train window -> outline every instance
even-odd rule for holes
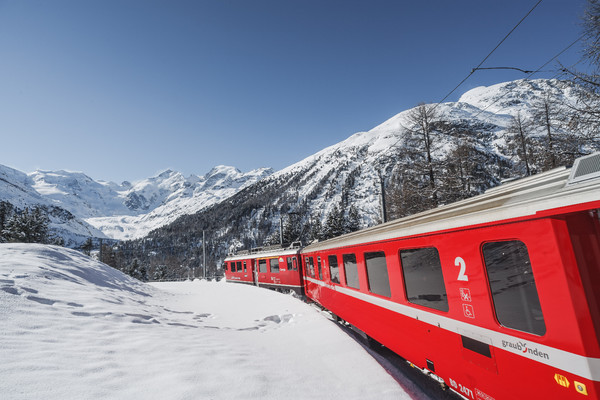
[[[288,271],[294,270],[295,263],[293,263],[294,258],[292,257],[287,257],[287,267]]]
[[[496,314],[499,323],[506,327],[542,336],[546,333],[546,329],[536,286],[527,249],[523,242],[514,240],[501,242],[485,243],[482,248]]]
[[[409,302],[441,311],[449,311],[448,303],[439,254],[436,248],[420,248],[416,249],[400,250],[400,256],[407,297]]]
[[[322,275],[321,260],[321,256],[317,257],[317,267],[318,279],[321,280],[323,279]]]
[[[293,271],[294,270],[298,270],[297,259],[294,257],[292,260]]]
[[[268,272],[267,271],[267,263],[266,259],[260,259],[259,262],[259,272],[264,273]]]
[[[358,272],[358,268],[355,254],[343,254],[343,265],[346,278],[346,285],[350,287],[358,289],[360,288],[359,283]]]
[[[315,273],[314,269],[313,258],[311,257],[306,257],[305,259],[306,263],[307,271],[310,277],[315,277]]]
[[[273,258],[269,260],[270,264],[270,272],[273,273],[279,273],[279,262],[277,258]]]
[[[237,272],[241,272],[242,270],[242,265],[241,261],[238,261],[237,264]]]
[[[247,272],[247,264],[245,260],[243,263],[243,272]]]
[[[385,254],[382,250],[381,252],[364,253],[369,289],[372,293],[388,297],[391,297],[391,292]]]
[[[329,255],[328,257],[329,269],[331,280],[334,283],[340,284],[339,277],[339,270],[338,266],[337,257],[336,255]]]

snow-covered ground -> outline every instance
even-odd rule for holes
[[[243,285],[202,281],[144,284],[129,277],[76,251],[58,247],[26,244],[0,244],[0,398],[5,399],[370,399],[408,399],[412,397],[355,341],[341,330],[320,311],[291,296]]]

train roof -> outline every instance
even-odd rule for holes
[[[263,258],[268,258],[298,254],[301,249],[301,245],[299,243],[295,243],[288,247],[284,247],[277,245],[266,247],[257,248],[250,250],[246,250],[240,251],[235,254],[231,254],[226,257],[225,261],[231,261],[252,259]]]
[[[370,242],[374,242],[429,233],[521,218],[558,214],[586,209],[600,208],[600,152],[595,154],[577,159],[573,167],[569,169],[563,167],[507,183],[491,189],[480,195],[454,203],[437,207],[433,209],[321,242],[314,243],[306,247],[305,251],[316,251],[329,248],[350,246]]]

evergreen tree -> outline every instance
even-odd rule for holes
[[[161,265],[158,265],[154,272],[153,276],[153,280],[155,281],[159,281],[165,279],[167,276],[167,266],[163,264],[159,264]]]
[[[361,229],[361,219],[358,210],[355,205],[351,205],[349,210],[347,219],[345,221],[344,233],[349,233],[357,231]]]
[[[285,218],[283,218],[283,244],[288,245],[292,243],[300,240],[301,233],[300,230],[300,219],[298,213],[287,213]]]
[[[323,228],[321,222],[321,216],[317,214],[316,216],[311,217],[311,220],[309,224],[309,228],[308,242],[319,241],[324,239],[322,232]]]
[[[91,253],[92,248],[93,250],[93,242],[91,237],[87,239],[85,243],[81,245],[81,249],[85,254],[89,256]]]
[[[49,219],[41,207],[35,207],[32,212],[28,207],[20,212],[14,212],[6,224],[2,232],[4,239],[11,242],[30,243],[47,243],[49,239],[48,230]]]
[[[8,240],[5,236],[4,230],[8,227],[8,221],[9,221],[14,211],[14,206],[10,202],[4,201],[0,201],[0,243],[4,242]]]
[[[325,227],[323,227],[323,232],[322,236],[324,239],[328,239],[336,237],[344,234],[344,215],[343,210],[336,205],[335,204],[332,210],[331,210],[326,219]]]

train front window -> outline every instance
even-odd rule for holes
[[[262,273],[266,273],[267,271],[267,263],[266,259],[263,259],[259,260],[259,272]]]
[[[515,240],[501,242],[485,243],[482,249],[497,319],[500,324],[506,327],[541,336],[545,334],[546,328],[535,281],[527,248],[523,242]]]
[[[329,255],[328,257],[329,269],[330,273],[331,281],[338,284],[340,283],[339,278],[339,270],[338,266],[337,257],[336,255]]]
[[[388,297],[391,297],[391,292],[385,254],[382,250],[379,252],[366,253],[364,254],[369,286],[369,290],[373,293]]]
[[[278,259],[274,258],[269,260],[270,264],[270,269],[271,273],[279,273],[279,263]]]
[[[441,311],[449,311],[448,303],[439,254],[436,248],[417,248],[419,249],[400,250],[400,256],[407,297],[409,302]]]
[[[343,265],[346,278],[346,285],[353,288],[358,289],[361,287],[359,285],[358,268],[355,254],[343,254]]]

